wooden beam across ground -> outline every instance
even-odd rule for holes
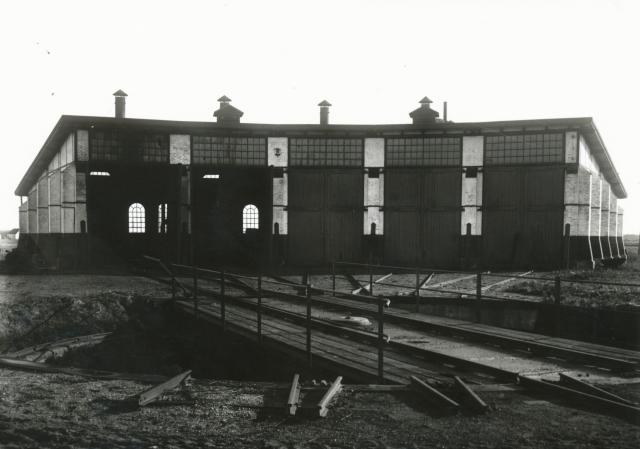
[[[349,273],[345,271],[344,270],[343,275],[352,286],[356,289],[358,289],[362,290],[365,286],[357,280],[354,276]],[[366,292],[362,294],[368,294],[368,291],[364,291]]]
[[[355,294],[360,294],[362,290],[365,290],[370,293],[371,289],[371,285],[372,284],[368,283],[367,284],[358,288],[355,289],[350,293]],[[394,274],[390,273],[386,275],[381,277],[380,278],[373,281],[373,284],[379,283],[385,280]]]
[[[634,403],[600,388],[564,374],[559,374],[561,383],[570,388],[607,399],[618,402],[633,406],[635,405]]]
[[[524,376],[519,376],[519,384],[523,387],[544,395],[551,400],[564,400],[574,404],[582,406],[601,413],[621,417],[636,425],[640,424],[640,408],[636,406],[615,401],[548,382],[535,379]]]
[[[511,282],[517,279],[528,275],[534,272],[532,270],[514,276],[506,279],[503,279],[499,281],[492,284],[487,285],[481,288],[481,291],[485,291],[497,286],[507,283]]]
[[[468,404],[474,409],[478,411],[485,412],[488,408],[487,404],[459,377],[454,375],[454,380],[455,384],[464,394]]]
[[[164,393],[177,387],[191,374],[192,370],[187,370],[160,384],[143,391],[139,396],[139,406],[144,406],[159,399]]]
[[[452,279],[445,281],[440,282],[429,286],[429,290],[433,290],[442,287],[459,282],[465,280],[469,279],[474,278],[478,275],[475,274],[471,274],[473,275],[468,275],[457,278]]]
[[[433,404],[447,409],[456,410],[460,408],[458,403],[425,382],[415,376],[411,376],[410,378],[412,386],[429,402]]]
[[[295,416],[298,407],[299,399],[301,388],[299,382],[299,374],[295,374],[293,378],[287,402],[287,411],[290,416]]]
[[[426,288],[427,284],[431,281],[435,274],[436,273],[430,272],[421,282],[419,288],[421,289]]]
[[[326,417],[328,413],[328,406],[331,401],[335,396],[341,389],[342,385],[342,376],[338,376],[326,392],[318,404],[318,412],[320,417]]]

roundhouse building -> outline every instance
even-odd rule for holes
[[[319,124],[295,125],[241,123],[243,112],[231,105],[229,97],[220,98],[215,122],[189,122],[125,118],[125,92],[117,91],[115,117],[62,116],[14,192],[22,198],[20,209],[20,247],[59,268],[109,265],[145,253],[177,261],[195,260],[201,265],[236,264],[300,267],[322,266],[336,260],[362,261],[441,268],[556,268],[569,265],[620,264],[626,259],[622,238],[622,210],[616,202],[627,194],[592,118],[579,118],[460,123],[441,120],[426,96],[410,115],[413,123],[386,125],[330,125],[328,101],[321,102]]]

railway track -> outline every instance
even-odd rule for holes
[[[384,314],[385,331],[392,340],[385,345],[385,350],[392,348],[415,357],[438,361],[468,371],[483,372],[504,379],[512,379],[519,373],[548,373],[581,370],[591,376],[603,375],[603,369],[607,369],[606,376],[616,373],[624,373],[629,376],[637,372],[640,361],[640,356],[637,352],[588,344],[583,349],[578,341],[562,340],[455,320],[410,313],[403,310],[386,310]],[[261,308],[264,314],[300,324],[305,320],[303,297],[295,293],[301,286],[292,284],[286,287],[292,291],[275,290],[263,287]],[[312,295],[311,300],[317,313],[321,314],[329,310],[338,310],[369,317],[376,326],[377,306],[349,298]],[[374,333],[350,328],[332,323],[329,314],[325,318],[319,317],[313,319],[311,324],[314,328],[355,340],[373,344],[378,339]],[[226,295],[239,306],[254,311],[257,307],[255,296],[256,286],[249,282],[227,276],[227,285],[243,293],[235,298],[231,295]],[[199,294],[215,298],[220,297],[216,290],[217,281],[201,279]],[[518,369],[520,365],[531,369]]]

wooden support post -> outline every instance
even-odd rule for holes
[[[173,273],[173,271],[171,271],[171,288],[172,302],[175,303],[176,295],[176,281],[175,276]]]
[[[328,413],[328,406],[331,401],[340,390],[342,386],[341,384],[342,376],[338,376],[334,381],[322,398],[318,404],[318,411],[320,417],[326,417]]]
[[[295,416],[298,407],[300,391],[301,389],[299,382],[299,374],[295,374],[293,378],[288,398],[287,403],[287,413],[291,416]]]
[[[369,263],[369,295],[373,296],[373,276],[372,267],[371,263]]]
[[[332,262],[332,296],[335,297],[336,291],[336,271],[335,262]]]
[[[139,406],[143,406],[155,401],[159,399],[163,393],[167,391],[175,388],[181,384],[191,373],[191,369],[177,375],[170,379],[160,384],[150,388],[142,392],[139,396],[139,400],[138,402]]]
[[[306,348],[309,368],[312,366],[311,338],[311,288],[310,284],[306,284],[306,318]]]
[[[412,386],[428,401],[439,406],[450,409],[459,409],[459,404],[436,389],[414,376],[410,376]]]
[[[416,274],[415,295],[415,312],[417,313],[419,312],[420,298],[420,272],[419,268],[416,268]]]
[[[222,327],[223,331],[225,330],[226,320],[226,315],[225,292],[225,273],[224,268],[220,273],[220,297],[221,295],[220,302],[220,318],[222,323]]]
[[[478,271],[476,278],[476,298],[474,310],[475,314],[475,321],[480,323],[481,319],[481,310],[482,288],[482,273]]]
[[[258,343],[262,343],[262,275],[258,273],[257,286],[257,327]]]
[[[198,284],[197,269],[195,265],[196,264],[192,265],[193,288],[193,292],[194,310],[194,314],[197,321],[198,318],[199,305],[198,300]]]
[[[459,377],[454,375],[454,380],[457,387],[464,393],[468,403],[473,408],[478,411],[485,412],[488,408],[487,404]]]
[[[384,383],[384,306],[381,300],[378,304],[378,377],[380,384]]]
[[[554,301],[557,306],[561,303],[561,281],[559,276],[555,276],[554,283]]]

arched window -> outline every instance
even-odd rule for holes
[[[143,205],[139,203],[134,203],[129,207],[128,220],[128,227],[129,233],[145,233],[146,228],[145,223],[145,210]]]
[[[259,229],[259,213],[258,209],[255,205],[249,204],[244,207],[243,212],[243,233],[246,233],[247,229]]]

